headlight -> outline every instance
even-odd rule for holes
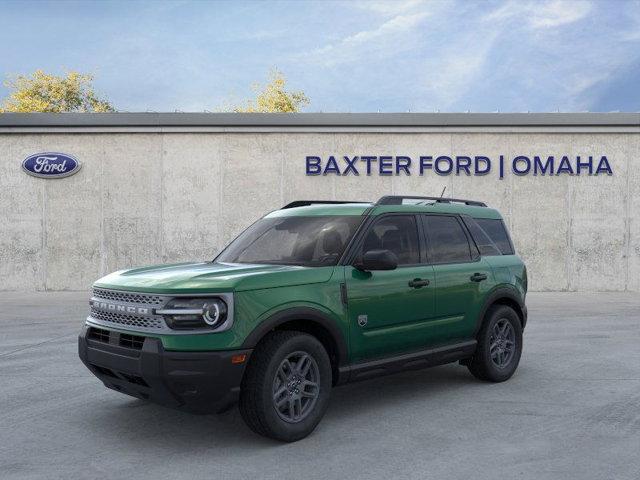
[[[171,300],[165,305],[163,309],[156,310],[157,314],[163,315],[168,326],[173,329],[199,329],[203,328],[214,329],[222,325],[227,318],[228,311],[226,303],[221,298],[185,299],[176,298]]]

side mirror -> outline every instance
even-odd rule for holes
[[[392,251],[379,249],[380,250],[370,250],[364,253],[361,258],[352,265],[359,270],[365,271],[386,270],[393,270],[397,268],[398,262],[397,256]]]

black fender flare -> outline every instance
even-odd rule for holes
[[[329,332],[336,346],[340,366],[344,364],[348,361],[348,351],[346,342],[344,336],[334,320],[329,316],[323,312],[317,309],[309,307],[291,307],[275,313],[264,320],[247,336],[242,345],[241,348],[245,349],[254,348],[267,333],[288,322],[293,321],[305,321],[317,324]]]
[[[478,333],[481,327],[488,309],[495,303],[500,303],[500,300],[506,299],[518,305],[520,311],[516,311],[521,320],[523,330],[527,320],[527,310],[524,302],[521,296],[511,288],[505,287],[498,287],[488,295],[478,316],[477,321],[476,328],[474,332],[474,337]]]

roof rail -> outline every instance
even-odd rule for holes
[[[461,203],[472,206],[486,207],[487,205],[483,202],[473,200],[442,197],[414,196],[383,196],[375,203],[378,205],[401,205],[404,199],[429,200],[439,203]]]
[[[306,206],[322,204],[339,204],[362,203],[370,203],[372,202],[356,201],[348,201],[326,200],[298,200],[291,202],[282,207],[282,209],[286,209]]]

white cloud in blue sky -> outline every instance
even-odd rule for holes
[[[268,70],[275,66],[287,74],[291,88],[304,90],[312,101],[309,111],[612,111],[640,111],[640,1],[603,1],[515,0],[497,1],[315,1],[191,2],[187,1],[117,2],[11,2],[0,2],[0,75],[28,73],[38,68],[59,73],[69,68],[96,74],[98,90],[123,111],[209,111],[250,96],[252,83],[265,80]]]

